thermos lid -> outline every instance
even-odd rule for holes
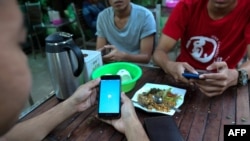
[[[51,44],[65,42],[70,39],[71,39],[73,35],[69,33],[63,32],[57,32],[55,33],[54,33],[46,37],[45,41],[47,42],[45,43],[53,43]]]

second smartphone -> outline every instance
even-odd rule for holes
[[[98,107],[98,117],[103,118],[109,119],[120,118],[121,114],[121,80],[120,75],[103,75],[105,76],[101,76],[100,86],[99,90]]]
[[[190,79],[199,79],[199,75],[206,73],[212,73],[210,71],[204,70],[195,70],[199,73],[197,74],[191,73],[187,71],[186,71],[182,74],[185,78]]]

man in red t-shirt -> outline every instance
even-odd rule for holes
[[[250,1],[248,0],[181,0],[174,9],[163,29],[163,33],[153,56],[155,63],[161,67],[165,72],[170,74],[178,81],[195,84],[199,87],[202,92],[208,96],[213,96],[221,94],[229,87],[235,85],[246,85],[248,80],[248,76],[250,76],[250,63],[248,60],[237,69],[237,65],[247,52],[250,52]],[[200,80],[188,79],[182,76],[182,75],[185,70],[193,73],[197,73],[197,69],[212,71],[216,71],[218,72],[204,74],[199,76]],[[175,61],[170,60],[167,54],[175,45],[180,38],[181,42],[180,49],[180,54]]]

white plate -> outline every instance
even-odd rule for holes
[[[177,100],[177,103],[175,107],[178,108],[182,105],[184,101],[184,97],[186,93],[186,90],[184,89],[171,86],[167,85],[157,84],[150,83],[146,83],[144,86],[137,91],[136,92],[133,97],[132,100],[133,101],[138,101],[137,99],[138,95],[144,93],[142,92],[147,92],[152,88],[158,88],[164,90],[169,90],[167,89],[171,88],[171,92],[174,94],[176,94],[180,96],[181,98]],[[166,112],[158,111],[155,109],[150,110],[144,107],[143,107],[136,103],[133,103],[134,106],[143,110],[147,112],[156,113],[160,113],[168,115],[174,115],[175,111],[171,109],[169,112]]]

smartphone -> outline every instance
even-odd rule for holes
[[[101,55],[104,56],[110,53],[111,51],[111,49],[109,48],[105,48],[101,50]]]
[[[120,118],[121,114],[121,79],[120,75],[102,75],[101,78],[99,91],[98,104],[98,116],[99,118],[110,119],[115,119]]]
[[[182,74],[185,78],[190,79],[199,79],[199,75],[206,73],[209,73],[209,71],[203,70],[195,70],[199,73],[197,74],[196,74],[186,71]]]
[[[199,79],[199,75],[201,74],[196,74],[188,72],[185,72],[182,74],[185,78],[190,79]]]

